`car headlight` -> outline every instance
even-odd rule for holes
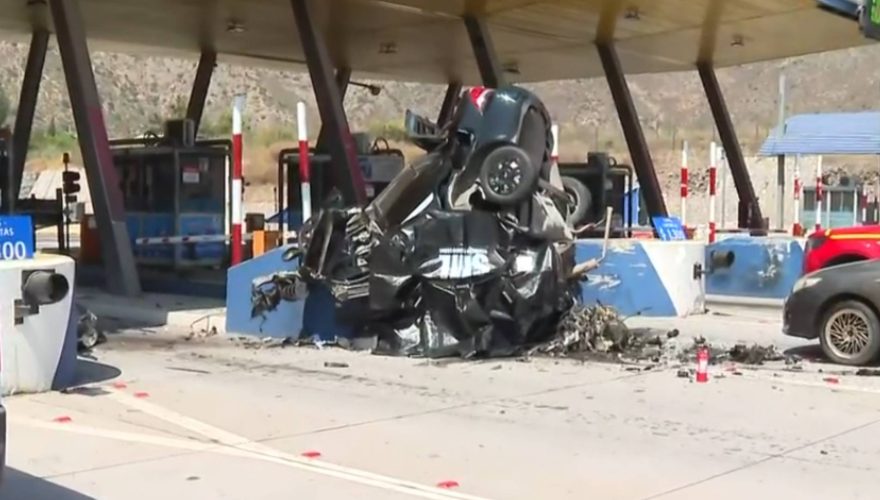
[[[802,277],[795,283],[793,288],[792,293],[814,286],[820,282],[822,278],[820,277]]]

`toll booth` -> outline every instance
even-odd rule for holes
[[[358,162],[364,179],[368,202],[373,199],[405,168],[405,159],[401,150],[390,148],[386,140],[380,139],[373,142],[367,134],[354,134],[357,146]],[[278,213],[266,222],[286,224],[287,231],[297,231],[302,226],[302,193],[300,187],[299,148],[292,148],[280,151],[278,163]],[[327,198],[331,195],[335,185],[330,164],[332,160],[329,154],[311,149],[309,159],[312,213],[316,213]]]
[[[854,183],[849,183],[844,185],[828,186],[823,187],[824,195],[822,202],[821,227],[827,229],[841,227],[850,227],[860,224],[860,201],[861,185]],[[816,186],[805,186],[803,193],[803,206],[801,210],[801,222],[808,227],[812,226],[816,218]]]
[[[641,222],[638,218],[641,214],[647,214],[646,210],[632,209],[645,204],[643,198],[639,195],[640,191],[634,188],[634,173],[631,166],[617,163],[616,159],[606,153],[598,152],[589,152],[586,162],[559,163],[560,175],[579,179],[587,188],[593,198],[587,216],[574,224],[578,226],[591,223],[598,223],[604,219],[607,206],[612,208],[611,236],[616,237],[628,237],[633,227]],[[605,229],[598,229],[595,233],[587,232],[582,235],[586,237],[602,237]],[[633,206],[632,196],[638,196],[638,205]]]
[[[194,141],[191,124],[178,122],[167,123],[165,136],[161,138],[155,136],[111,141],[111,152],[123,196],[127,227],[132,242],[135,259],[139,266],[181,269],[206,268],[219,268],[228,264],[228,245],[224,240],[229,223],[229,195],[231,191],[228,172],[231,153],[231,142],[226,140]],[[144,244],[142,239],[192,235],[217,236],[218,241],[162,244]],[[84,260],[94,262],[100,246],[87,244],[94,236],[93,220],[84,222],[83,240]]]

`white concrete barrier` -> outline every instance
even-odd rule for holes
[[[38,255],[33,259],[10,261],[0,261],[0,332],[0,389],[3,395],[49,391],[59,382],[59,378],[70,379],[74,368],[76,353],[75,331],[71,333],[71,311],[74,289],[75,265],[73,260],[67,257],[51,255]],[[52,304],[35,306],[25,303],[22,290],[23,280],[31,271],[48,271],[60,274],[66,278],[69,288],[64,297]],[[69,372],[62,375],[61,370]],[[67,357],[67,363],[61,363]]]

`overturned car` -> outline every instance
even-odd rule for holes
[[[426,155],[405,169],[367,207],[344,207],[337,195],[327,200],[322,209],[301,229],[299,245],[285,252],[285,260],[300,259],[298,270],[273,276],[270,283],[288,292],[272,296],[288,300],[301,300],[312,287],[327,287],[336,301],[338,318],[355,327],[356,335],[378,338],[377,352],[432,356],[490,356],[514,354],[553,335],[561,317],[575,305],[579,280],[588,267],[574,265],[573,231],[563,214],[574,212],[576,199],[567,193],[550,156],[553,144],[550,117],[542,102],[528,90],[510,86],[497,89],[475,88],[465,92],[451,121],[441,127],[407,111],[406,124],[410,140],[426,151]],[[254,315],[263,314],[271,305],[263,282],[254,284]]]

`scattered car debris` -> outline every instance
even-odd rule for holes
[[[542,354],[557,356],[564,356],[576,353],[621,353],[628,347],[633,335],[629,328],[624,324],[623,320],[615,309],[607,306],[592,306],[576,305],[564,314],[558,325],[556,333],[553,338],[528,350],[527,355]]]
[[[736,344],[729,352],[729,359],[736,362],[752,365],[760,365],[767,361],[780,361],[785,358],[777,349],[774,345],[763,346],[755,344],[751,346],[747,346],[744,344]]]
[[[349,368],[349,364],[344,362],[324,362],[323,365],[328,368]]]
[[[864,368],[857,370],[855,374],[858,376],[866,376],[875,377],[880,376],[880,369],[871,369]]]
[[[259,349],[280,348],[295,345],[296,341],[292,337],[280,338],[266,337],[262,338],[241,336],[230,339],[247,349]]]
[[[97,316],[79,303],[74,303],[74,311],[78,318],[77,325],[77,337],[79,350],[84,351],[88,351],[100,344],[106,342],[107,339],[104,333],[99,329]]]

